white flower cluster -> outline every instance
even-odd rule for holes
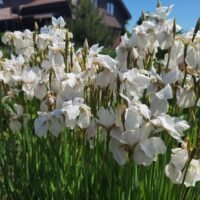
[[[174,148],[176,149],[172,149],[172,153],[173,153],[171,157],[170,163],[166,166],[165,171],[167,176],[171,179],[173,183],[180,184],[183,180],[186,187],[192,186],[195,186],[196,181],[200,181],[200,160],[194,159],[190,159],[189,161],[189,157],[188,152],[186,149],[182,148]],[[188,161],[188,164],[185,163],[187,163]]]
[[[13,101],[14,105],[10,105],[8,110],[9,118],[9,126],[12,131],[19,131],[22,127],[22,121],[29,115],[29,120],[34,119],[35,134],[41,137],[46,136],[48,132],[56,136],[60,134],[64,128],[73,129],[84,132],[88,140],[95,138],[99,129],[104,132],[109,140],[109,148],[115,160],[121,165],[132,159],[136,164],[148,166],[156,159],[158,154],[164,154],[167,148],[163,140],[172,138],[173,140],[183,144],[184,131],[190,128],[188,121],[191,117],[188,112],[185,117],[180,111],[187,109],[193,112],[197,107],[200,94],[200,35],[199,30],[182,34],[177,34],[181,29],[174,20],[166,19],[172,8],[159,6],[154,14],[144,14],[142,24],[135,27],[129,38],[126,34],[121,37],[121,42],[116,49],[116,58],[114,59],[107,55],[100,54],[101,48],[96,44],[89,48],[86,41],[82,47],[76,51],[71,40],[73,36],[65,27],[65,23],[62,17],[56,19],[52,17],[52,25],[44,27],[34,32],[27,30],[23,32],[18,31],[5,33],[2,40],[10,48],[12,52],[9,58],[5,58],[0,51],[0,81],[3,97],[2,103]],[[200,161],[197,154],[191,157],[190,149],[186,144],[186,147],[172,149],[172,157],[170,162],[166,167],[166,175],[175,183],[183,183],[187,186],[194,186],[196,181],[200,181]],[[28,109],[24,102],[32,105],[33,109]]]

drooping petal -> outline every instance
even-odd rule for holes
[[[140,134],[139,129],[135,129],[137,130],[130,130],[123,132],[120,138],[120,142],[124,144],[129,144],[127,145],[132,146],[140,141]]]
[[[108,128],[115,124],[115,118],[114,113],[112,109],[110,110],[106,109],[102,107],[101,107],[97,113],[97,114],[99,118],[97,121],[97,123],[98,123],[106,128]]]
[[[141,104],[138,104],[139,109],[141,113],[146,119],[150,119],[151,115],[151,111],[147,105],[143,104],[139,103]]]
[[[176,169],[176,168],[173,163],[170,163],[166,165],[165,169],[165,173],[167,177],[171,179],[172,182],[176,184],[180,184],[182,180],[182,172]]]
[[[183,131],[189,128],[189,127],[188,123],[184,120],[180,120],[182,119],[172,117],[166,114],[161,114],[163,115],[158,116],[156,120],[152,120],[152,124],[153,123],[155,122],[155,126],[156,125],[160,126],[166,129],[171,136],[177,140],[182,140],[179,138],[183,136]]]
[[[97,133],[97,127],[98,127],[94,119],[92,121],[87,128],[85,133],[86,133],[87,138],[88,140],[94,137],[95,137],[95,136]]]
[[[35,89],[35,97],[41,100],[44,98],[47,92],[47,87],[44,83],[42,84],[38,84]]]
[[[15,104],[13,105],[18,115],[19,115],[23,114],[24,110],[22,106],[18,104]]]
[[[194,48],[189,45],[187,50],[186,59],[187,64],[191,66],[196,67],[196,66],[197,62],[196,64],[197,58],[197,54],[195,50],[195,48]]]
[[[157,154],[164,154],[166,151],[166,147],[162,139],[157,137],[151,137],[148,139],[143,143],[141,143],[141,147],[143,151],[144,151],[147,156],[154,159]]]
[[[166,147],[163,141],[159,138],[155,137],[152,137],[147,139],[143,142],[138,144],[134,149],[134,157],[133,157],[135,162],[140,165],[141,164],[145,165],[146,166],[150,165],[155,159],[158,153],[159,154],[164,154],[166,150]]]
[[[174,118],[175,128],[177,131],[178,132],[182,135],[183,135],[183,131],[184,131],[190,128],[189,124],[188,123],[186,120],[183,120],[179,118],[174,117],[176,118]]]
[[[134,149],[134,153],[133,158],[137,165],[143,165],[147,166],[151,164],[153,160],[150,156],[149,158],[142,149],[140,144],[138,144]]]
[[[120,141],[122,134],[122,132],[120,128],[119,127],[115,127],[111,129],[110,133],[111,137],[115,139],[116,140]]]
[[[51,18],[52,22],[52,25],[56,27],[58,24],[58,20],[54,17]]]
[[[182,108],[188,108],[194,106],[196,99],[196,97],[193,89],[191,89],[181,88],[177,90],[176,97],[178,106]]]
[[[145,125],[144,123],[140,129],[140,142],[144,142],[147,138],[149,138],[150,135],[154,130],[155,129],[152,123],[148,122],[145,123]]]
[[[22,127],[21,122],[20,122],[17,120],[11,119],[9,125],[9,126],[13,133],[14,132],[20,131],[20,130]]]
[[[159,99],[158,97],[154,96],[151,101],[150,105],[150,109],[153,116],[159,115],[165,113],[169,112],[168,111],[169,105],[167,100],[163,99]]]
[[[67,115],[65,115],[65,125],[67,128],[74,129],[77,124],[77,120],[75,119],[69,119]]]
[[[61,28],[65,27],[66,23],[63,18],[63,17],[60,16],[58,19],[60,28]]]
[[[62,127],[60,123],[59,124],[59,120],[54,117],[53,116],[49,122],[49,131],[54,135],[57,137],[60,133]]]
[[[184,184],[185,184],[186,187],[195,186],[196,182],[199,181],[200,181],[200,160],[192,159],[192,161],[190,163],[187,173]]]
[[[65,115],[66,115],[69,120],[75,120],[78,116],[80,112],[79,107],[79,105],[73,105],[71,104],[70,106],[70,101],[68,105],[66,101],[66,105],[64,102],[63,107],[63,111]]]
[[[180,184],[182,182],[183,176],[182,170],[183,170],[188,159],[189,158],[188,155],[187,149],[177,148],[173,149],[172,148],[172,153],[170,163],[166,165],[165,169],[165,173],[167,177],[169,177],[172,181],[173,183]]]
[[[84,129],[88,127],[90,123],[90,118],[91,114],[89,110],[84,110],[80,112],[77,123],[80,128]]]
[[[177,148],[173,149],[172,150],[171,160],[170,162],[174,164],[175,168],[180,171],[183,169],[189,156],[188,157],[188,153],[187,149]]]
[[[176,68],[171,70],[171,71],[167,73],[163,76],[163,80],[164,84],[168,84],[175,83],[179,78],[179,73],[180,73],[178,68],[176,66]]]
[[[131,130],[136,128],[140,128],[138,127],[142,124],[143,118],[141,114],[140,114],[134,106],[132,106],[126,109],[125,118],[125,129],[127,130]]]
[[[124,165],[126,162],[127,158],[127,154],[125,150],[121,147],[121,143],[116,140],[112,138],[110,141],[109,146],[110,151],[113,153],[113,156],[115,160],[116,160],[119,165]]]
[[[167,84],[163,89],[156,93],[156,95],[159,99],[164,100],[171,99],[173,96],[172,88],[171,88],[170,84]]]
[[[40,137],[47,135],[48,127],[48,123],[46,118],[44,117],[41,117],[37,118],[34,122],[35,131],[36,135],[38,135]]]
[[[102,72],[101,71],[98,75],[97,73],[96,80],[95,84],[98,86],[102,87],[102,88],[106,87],[110,85],[114,82],[115,78],[114,74],[113,73],[106,70]]]

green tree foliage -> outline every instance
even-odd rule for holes
[[[98,43],[107,47],[112,46],[115,35],[112,30],[108,28],[105,24],[103,20],[103,13],[98,10],[98,9],[94,7],[91,0],[80,0],[79,4],[78,5],[75,9],[75,20],[69,20],[68,25],[69,23],[70,30],[72,31],[74,40],[78,45],[82,45],[86,37],[90,45],[97,43]]]

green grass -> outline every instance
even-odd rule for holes
[[[98,200],[107,199],[126,200],[130,199],[171,200],[182,200],[184,191],[187,194],[184,199],[192,200],[196,200],[200,199],[200,183],[195,186],[188,189],[179,185],[173,185],[169,179],[164,175],[164,165],[169,162],[170,152],[170,147],[168,147],[169,150],[165,156],[160,156],[157,162],[154,162],[150,167],[136,166],[133,162],[129,162],[124,166],[120,166],[116,163],[108,149],[105,141],[101,141],[97,140],[93,141],[93,148],[90,148],[91,144],[85,142],[84,135],[79,130],[75,131],[64,130],[62,134],[57,138],[50,135],[45,138],[38,138],[32,129],[27,127],[21,133],[1,132],[0,137],[0,199],[77,199],[93,199]]]
[[[157,160],[150,167],[136,166],[134,162],[129,160],[125,166],[119,166],[113,158],[112,154],[109,150],[107,141],[102,139],[101,132],[99,131],[95,140],[89,142],[85,140],[84,132],[79,129],[72,130],[64,129],[57,139],[49,133],[47,137],[40,138],[36,136],[33,127],[33,123],[36,116],[37,101],[29,102],[24,102],[23,98],[18,97],[17,101],[26,106],[27,113],[32,113],[28,122],[21,132],[13,133],[8,129],[8,120],[6,120],[6,114],[5,107],[0,104],[0,111],[1,115],[0,120],[0,199],[6,200],[27,199],[51,199],[60,200],[64,199],[75,200],[108,200],[112,199],[117,200],[133,200],[131,199],[141,200],[200,200],[200,183],[196,183],[196,187],[187,188],[182,185],[174,185],[165,175],[164,169],[166,164],[170,162],[171,149],[177,146],[167,134],[161,134],[167,146],[168,152],[164,155],[160,155]],[[198,119],[192,127],[197,127]],[[198,133],[194,129],[193,133]]]

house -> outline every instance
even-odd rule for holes
[[[96,4],[98,8],[103,10],[105,13],[105,22],[107,26],[118,29],[125,30],[125,26],[127,21],[130,19],[131,19],[131,15],[122,0],[92,0],[97,3]]]
[[[39,25],[43,25],[50,20],[52,16],[56,17],[61,16],[68,18],[73,18],[74,13],[73,12],[73,8],[78,2],[78,0],[16,0],[0,0],[0,31],[11,30],[11,31],[16,30],[22,30],[26,28],[33,30],[35,20]],[[104,13],[104,20],[106,25],[111,28],[121,33],[125,30],[125,25],[127,21],[131,18],[131,16],[128,10],[122,0],[91,0],[96,8],[98,8],[99,11]]]
[[[125,26],[128,20],[131,19],[131,15],[124,3],[123,0],[93,0],[94,5],[104,12],[104,18],[105,24],[109,27],[115,32],[116,38],[114,42],[113,47],[115,47],[119,44],[121,36],[125,31]]]
[[[52,16],[58,17],[59,16],[71,17],[71,10],[70,5],[68,0],[16,0],[18,1],[12,0],[4,0],[2,4],[0,4],[0,31],[11,30],[11,31],[16,30],[21,30],[29,28],[27,29],[33,30],[35,21],[40,25],[45,25],[43,24],[48,23]]]

